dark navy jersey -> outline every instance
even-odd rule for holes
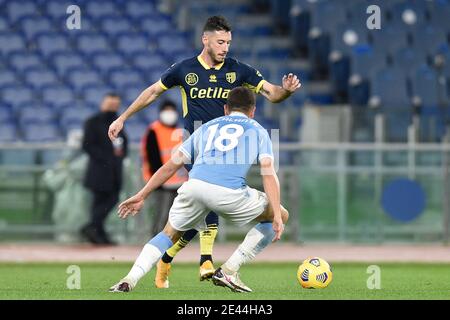
[[[224,105],[230,91],[234,88],[240,86],[245,86],[251,89],[256,93],[259,92],[264,82],[263,76],[256,69],[233,58],[225,58],[223,63],[211,69],[202,59],[198,56],[174,64],[163,74],[159,82],[160,86],[165,90],[177,86],[181,89],[184,123],[185,129],[192,133],[194,130],[194,122],[201,122],[197,127],[213,119],[224,116]]]

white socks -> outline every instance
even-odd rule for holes
[[[126,277],[124,277],[132,281],[131,286],[135,287],[137,283],[145,274],[149,272],[154,265],[155,265],[162,255],[159,249],[153,245],[149,244],[146,244],[139,255],[130,271]]]
[[[265,222],[258,224],[248,232],[243,242],[239,246],[238,248],[227,261],[223,266],[226,272],[237,272],[241,265],[255,258],[256,255],[262,251],[265,247],[271,243],[275,235],[275,233],[272,228],[272,222]]]

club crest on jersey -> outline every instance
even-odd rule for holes
[[[185,80],[188,85],[193,86],[197,83],[199,79],[197,75],[198,74],[192,73],[190,73],[186,75]]]
[[[230,73],[226,73],[226,79],[229,83],[233,84],[236,80],[236,72],[228,72]]]

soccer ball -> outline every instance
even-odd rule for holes
[[[317,257],[310,257],[303,261],[301,265],[299,266],[297,274],[297,278],[300,284],[304,288],[325,288],[331,283],[332,279],[332,272],[331,267],[324,259]]]

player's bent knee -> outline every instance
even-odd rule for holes
[[[289,218],[289,213],[287,209],[285,209],[282,205],[281,208],[281,214],[283,223],[286,224]]]
[[[168,221],[165,227],[164,226],[163,233],[165,234],[171,239],[172,243],[174,243],[178,241],[180,239],[184,232],[179,231],[172,227]]]

